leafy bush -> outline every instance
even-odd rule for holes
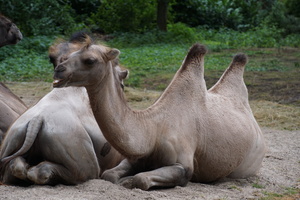
[[[297,17],[292,15],[287,14],[286,8],[285,7],[283,3],[279,1],[275,1],[270,10],[270,11],[263,21],[268,21],[266,22],[270,25],[276,26],[279,30],[280,29],[284,30],[282,32],[284,36],[294,33],[300,33],[300,18]]]
[[[120,0],[116,0],[112,1],[108,0],[103,0],[101,5],[96,13],[92,14],[90,23],[96,25],[106,33],[119,32],[135,32],[140,33],[146,30],[151,29],[155,27],[156,7],[156,0],[146,0],[142,1],[136,0],[126,0],[128,1]]]
[[[43,35],[68,34],[78,29],[82,28],[82,26],[75,23],[74,18],[75,13],[73,9],[68,5],[68,1],[54,0],[28,0],[24,1],[16,0],[12,0],[8,1],[4,0],[0,0],[0,4],[1,12],[5,15],[12,19],[17,25],[25,36],[39,35]]]
[[[174,22],[180,22],[185,23],[193,27],[201,25],[205,25],[211,28],[216,28],[225,27],[232,28],[236,29],[243,19],[240,13],[239,9],[234,6],[234,1],[228,0],[189,0],[187,1],[178,1],[172,6],[174,18]]]
[[[141,34],[134,33],[128,32],[123,32],[125,33],[120,32],[116,32],[113,34],[112,35],[113,39],[107,42],[110,44],[112,44],[112,46],[116,46],[120,48],[125,47],[134,47],[142,45],[159,43],[163,43],[165,41],[166,37],[166,33],[164,32],[159,31],[155,29],[154,30],[148,31]]]
[[[285,46],[300,47],[300,39],[299,41],[300,34],[292,34],[285,37],[282,36],[283,29],[279,29],[274,25],[270,25],[265,21],[258,26],[243,32],[225,28],[217,29],[211,29],[201,26],[194,28],[189,27],[181,23],[170,25],[168,25],[169,32],[163,32],[156,30],[148,31],[142,34],[130,33],[116,33],[113,35],[113,39],[108,42],[111,46],[116,46],[120,48],[133,47],[137,47],[143,45],[148,45],[160,43],[163,44],[182,44],[184,45],[199,42],[207,45],[212,51],[219,51],[223,49],[234,48],[261,47],[276,47]]]
[[[293,15],[297,17],[300,17],[300,1],[298,0],[286,0],[285,3],[285,5],[287,9],[287,13],[291,15]]]
[[[188,26],[182,23],[178,23],[174,24],[169,24],[168,27],[168,38],[170,39],[169,41],[181,43],[188,43],[197,41],[198,36],[197,38],[196,29],[194,28],[188,27]]]
[[[190,44],[198,41],[198,35],[195,28],[191,28],[186,25],[182,23],[178,23],[176,24],[169,24],[168,27],[168,32],[158,31],[160,30],[154,29],[149,31],[145,31],[145,32],[141,34],[126,32],[128,33],[114,33],[113,35],[113,39],[108,43],[112,43],[115,45],[122,47],[134,47],[142,45],[149,45],[159,43],[163,43],[167,44],[174,43],[181,43],[185,44],[188,43]]]
[[[300,45],[300,34],[291,34],[282,39],[281,44],[283,46],[298,47],[299,49]]]

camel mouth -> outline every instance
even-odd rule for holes
[[[67,77],[69,78],[63,79],[55,79],[52,84],[53,84],[53,87],[56,88],[67,87],[69,82],[71,78],[71,76]]]
[[[68,82],[63,79],[55,79],[52,84],[53,84],[53,87],[62,87],[66,84],[63,83]]]
[[[72,73],[68,75],[69,76],[59,78],[59,75],[58,77],[56,73],[53,78],[55,80],[52,83],[54,88],[58,88],[70,86],[70,84],[69,84],[73,75]]]

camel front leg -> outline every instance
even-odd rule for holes
[[[132,166],[127,159],[125,159],[121,161],[120,164],[113,168],[108,170],[104,171],[101,177],[101,179],[103,179],[107,181],[109,181],[113,183],[117,183],[120,179],[126,176],[129,176],[133,174]]]
[[[126,177],[120,180],[119,183],[125,187],[130,188],[139,188],[143,190],[147,190],[151,188],[152,187],[166,187],[185,186],[191,178],[192,176],[192,170],[190,169],[184,168],[181,164],[177,163],[176,164],[169,166],[162,167],[151,171],[139,173],[132,177]]]

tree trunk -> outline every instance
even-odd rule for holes
[[[163,31],[167,31],[167,16],[168,6],[169,0],[157,0],[157,25],[159,30]]]

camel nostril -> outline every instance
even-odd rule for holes
[[[59,65],[55,68],[55,72],[62,72],[66,70],[66,67],[62,66],[64,65]]]

